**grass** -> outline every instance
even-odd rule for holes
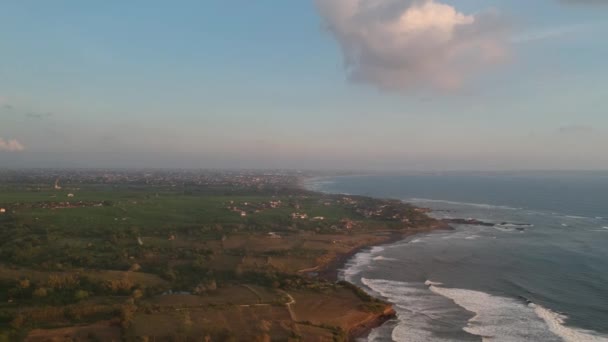
[[[305,277],[297,271],[318,268],[340,255],[362,246],[385,241],[387,232],[403,231],[409,227],[385,217],[365,217],[360,214],[361,204],[374,209],[388,202],[366,199],[358,206],[342,201],[340,196],[295,192],[275,195],[239,190],[238,194],[226,195],[229,191],[186,191],[172,187],[150,186],[81,185],[57,190],[34,184],[0,185],[0,207],[8,208],[8,212],[0,215],[0,290],[5,303],[0,305],[0,333],[21,336],[32,328],[64,326],[65,330],[34,330],[29,337],[64,333],[77,337],[89,328],[69,328],[75,324],[92,323],[71,318],[62,314],[60,320],[46,319],[41,315],[18,326],[15,321],[19,311],[39,309],[59,310],[93,301],[106,301],[113,309],[111,317],[103,316],[98,319],[114,319],[114,327],[121,324],[124,337],[182,338],[207,335],[220,339],[270,336],[280,340],[295,336],[337,336],[338,332],[362,321],[381,309],[382,303],[368,303],[355,289]],[[283,290],[292,293],[297,302],[293,307],[298,321],[310,321],[312,325],[295,324],[285,306],[286,298]],[[397,206],[395,210],[406,213],[413,221],[430,223],[424,215],[415,213],[407,206]],[[72,277],[74,282],[65,287],[51,282],[50,276]],[[310,217],[323,216],[323,220],[291,219],[293,212],[305,213]],[[197,295],[161,295],[168,290],[199,291]],[[341,221],[346,218],[356,221],[358,225],[351,231],[343,229]],[[62,202],[70,201],[78,207],[56,208]],[[269,208],[268,203],[281,200],[281,207]],[[271,238],[269,231],[278,234],[281,238]],[[90,329],[101,329],[99,325],[92,324]]]

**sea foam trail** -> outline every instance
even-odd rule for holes
[[[452,205],[474,207],[488,209],[494,209],[515,210],[520,210],[524,208],[513,207],[504,205],[497,205],[482,203],[460,202],[456,201],[442,200],[422,198],[409,198],[404,200],[407,202],[428,203],[440,203]]]
[[[432,292],[451,299],[458,305],[475,314],[473,318],[469,320],[469,325],[463,329],[472,334],[480,336],[483,341],[513,342],[518,341],[551,341],[584,342],[608,341],[607,336],[601,336],[593,332],[569,327],[564,325],[565,317],[535,304],[525,305],[519,301],[509,298],[495,296],[482,292],[470,290],[448,288],[432,285],[428,287]]]
[[[393,259],[386,258],[380,255],[378,255],[386,249],[381,246],[375,246],[368,250],[357,253],[345,266],[340,272],[340,277],[350,282],[353,282],[357,275],[371,267],[372,261],[389,260]]]
[[[551,331],[556,335],[561,337],[565,342],[580,342],[584,341],[589,342],[603,342],[608,341],[608,336],[602,336],[592,331],[572,328],[565,325],[564,324],[567,317],[535,304],[529,304],[533,308],[538,317],[542,318],[546,323]]]
[[[444,332],[453,332],[450,336],[462,334],[461,326],[452,322],[459,318],[463,325],[466,322],[462,318],[462,310],[446,299],[430,292],[426,286],[420,283],[412,283],[388,280],[361,278],[362,283],[376,293],[386,298],[393,304],[397,314],[397,322],[391,333],[391,339],[395,341],[423,342],[432,341],[442,342],[455,340],[450,337],[446,337],[435,334],[438,329]],[[385,341],[380,334],[373,333],[368,336],[369,342]]]
[[[481,337],[483,341],[513,342],[518,341],[560,341],[560,339],[551,332],[541,319],[536,316],[533,310],[512,299],[490,295],[483,292],[462,289],[446,288],[432,285],[428,288],[434,293],[452,300],[459,306],[475,314],[469,321],[467,326],[462,329],[468,332]]]

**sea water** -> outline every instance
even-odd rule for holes
[[[372,248],[355,255],[341,272],[342,277],[393,303],[398,317],[375,330],[367,338],[372,341],[608,341],[608,173],[594,172],[462,173],[354,176],[317,179],[309,183],[310,188],[320,191],[399,199],[434,210],[430,215],[440,218],[472,218],[495,223],[495,227],[454,225],[454,231],[441,231],[415,236],[400,242]]]

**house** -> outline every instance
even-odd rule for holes
[[[325,218],[322,216],[315,216],[317,217],[313,217],[312,220],[317,221],[323,221]]]
[[[268,237],[274,239],[281,239],[282,237],[278,234],[274,232],[268,232]]]
[[[240,214],[241,217],[244,217],[248,214],[244,211],[241,211]]]
[[[291,214],[292,219],[307,219],[308,217],[308,215],[304,213],[301,213],[295,212]]]
[[[73,193],[69,193],[68,195],[67,193],[67,197],[72,198],[75,196]]]
[[[6,209],[4,208],[0,208],[0,214],[6,213]]]
[[[346,219],[344,219],[340,222],[342,226],[342,228],[349,230],[351,230],[354,226],[354,222],[352,220]]]

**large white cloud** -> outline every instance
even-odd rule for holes
[[[383,89],[407,89],[413,87],[455,88],[460,86],[467,77],[490,65],[503,61],[506,55],[507,36],[505,26],[495,12],[491,11],[465,15],[452,6],[432,0],[315,0],[319,12],[328,29],[338,42],[343,53],[345,66],[350,80],[369,83]]]
[[[25,148],[19,141],[15,139],[5,140],[4,139],[0,137],[0,151],[17,152],[25,150]]]

